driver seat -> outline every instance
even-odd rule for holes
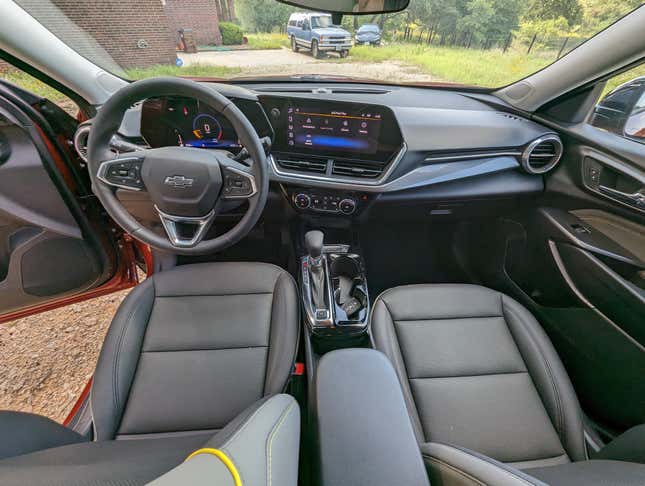
[[[86,439],[70,437],[69,429],[26,413],[7,421],[0,414],[0,436],[20,438],[9,452],[7,441],[0,449],[6,459],[0,460],[0,484],[13,484],[12,478],[24,477],[24,468],[56,465],[53,471],[43,475],[43,484],[56,484],[55,475],[61,473],[60,483],[82,469],[90,472],[88,484],[130,484],[133,471],[142,484],[173,468],[246,409],[263,398],[283,391],[291,376],[299,334],[299,309],[296,284],[286,271],[270,264],[225,262],[188,265],[153,275],[135,288],[121,304],[108,330],[95,371],[90,400],[94,431],[94,443],[79,444]],[[100,471],[110,474],[110,482],[102,482],[90,473],[98,462]],[[137,457],[144,461],[156,460],[154,466],[140,464]],[[72,472],[64,469],[66,461],[75,466]],[[61,447],[55,447],[58,434]],[[141,478],[141,470],[150,472]]]

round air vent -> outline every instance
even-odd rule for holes
[[[85,162],[87,162],[87,149],[89,134],[91,126],[89,125],[81,125],[77,130],[75,134],[73,139],[74,147],[78,154],[81,159]]]
[[[521,164],[525,171],[532,174],[542,174],[547,172],[553,168],[557,164],[561,157],[563,150],[563,146],[561,140],[557,135],[551,134],[539,138],[530,143],[523,152],[521,158]]]

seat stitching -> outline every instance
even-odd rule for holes
[[[476,316],[464,316],[452,317],[448,316],[444,317],[437,317],[433,316],[431,317],[421,318],[397,319],[392,321],[397,323],[412,322],[425,322],[429,321],[442,320],[479,319],[502,318],[504,317],[501,315],[480,315]]]
[[[138,304],[134,309],[130,311],[124,325],[121,330],[117,344],[117,348],[113,368],[113,383],[114,391],[113,389],[114,405],[118,410],[120,399],[118,391],[118,367],[123,340],[126,332],[133,318],[141,307]]]
[[[247,418],[240,428],[236,430],[234,434],[223,444],[221,448],[226,447],[230,443],[235,440],[240,433],[244,430],[253,419],[271,400],[268,400],[260,406],[251,416]]]
[[[141,354],[167,353],[174,352],[182,352],[205,351],[215,351],[226,350],[247,349],[251,349],[268,348],[268,345],[250,345],[246,346],[238,346],[218,348],[179,349],[159,350],[150,350],[142,351]]]
[[[438,463],[452,470],[463,477],[469,479],[478,484],[482,486],[486,486],[486,484],[462,470],[443,461],[439,459],[435,458],[428,454],[423,453],[422,457],[434,462]]]
[[[528,371],[511,371],[507,372],[500,372],[488,373],[465,375],[441,376],[417,377],[408,377],[409,380],[421,380],[444,379],[467,378],[475,377],[498,376],[520,374],[528,374]]]
[[[560,439],[564,441],[563,434],[564,432],[560,398],[555,379],[548,361],[544,355],[538,341],[533,336],[530,329],[526,326],[524,327],[528,330],[528,334],[537,349],[539,356],[544,363],[547,372],[552,390],[554,394],[556,410],[556,426]],[[509,311],[520,323],[522,320],[514,310],[510,307],[505,309],[505,308],[502,302],[502,309]]]
[[[166,295],[161,295],[155,297],[157,298],[174,298],[197,297],[225,297],[236,296],[269,295],[274,293],[271,291],[259,291],[257,292],[241,292],[218,294],[188,294]]]
[[[533,486],[536,484],[528,481],[526,479],[513,473],[513,472],[503,467],[503,463],[498,464],[494,462],[488,460],[481,455],[474,455],[458,447],[455,447],[449,444],[438,442],[436,444],[442,445],[449,448],[485,463],[496,468],[500,471],[510,476],[519,480],[528,485]]]
[[[274,426],[268,438],[266,454],[267,454],[267,475],[268,485],[271,486],[272,482],[272,449],[273,441],[278,432],[281,428],[292,409],[294,408],[295,402],[292,402],[283,413],[282,413],[277,422]]]

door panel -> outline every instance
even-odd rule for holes
[[[81,231],[42,163],[40,156],[28,133],[10,120],[5,111],[5,116],[0,115],[0,135],[8,147],[9,155],[0,166],[0,313],[9,312],[69,294],[84,291],[96,285],[102,277],[102,264],[99,257],[83,238]]]

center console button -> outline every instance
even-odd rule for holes
[[[348,199],[343,199],[339,204],[339,208],[341,212],[347,215],[351,215],[356,209],[356,202],[352,199],[346,198]]]
[[[310,206],[311,202],[311,201],[310,197],[306,194],[302,193],[298,193],[294,198],[294,204],[300,209],[306,209]]]

